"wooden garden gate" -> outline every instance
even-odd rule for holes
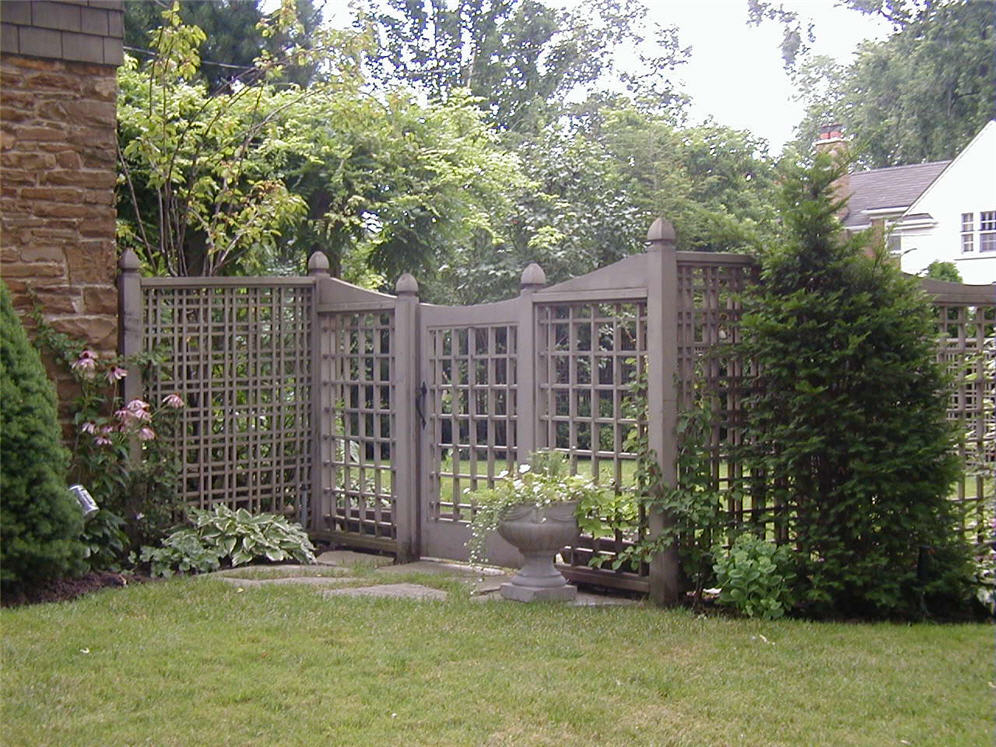
[[[605,483],[623,484],[633,477],[624,443],[637,422],[625,405],[629,388],[644,365],[660,372],[651,387],[651,431],[664,434],[666,417],[675,407],[674,379],[674,343],[666,335],[677,327],[665,321],[661,298],[676,275],[663,269],[665,254],[674,262],[673,242],[667,235],[652,243],[653,250],[579,278],[546,288],[542,269],[533,264],[523,273],[522,292],[517,298],[492,304],[452,307],[418,303],[415,279],[403,275],[394,297],[366,291],[325,276],[320,265],[313,268],[316,279],[315,325],[319,341],[314,364],[317,397],[314,502],[310,515],[312,532],[338,544],[393,552],[403,559],[424,556],[465,559],[472,505],[466,491],[492,485],[538,449],[556,449],[570,458],[573,467]],[[614,553],[634,537],[619,537],[579,546],[568,562],[582,576],[591,577],[587,562],[593,553]],[[628,588],[647,590],[650,568],[638,573],[606,573]],[[512,565],[520,560],[514,549],[497,539],[489,548],[490,559]],[[660,454],[669,448],[662,437],[655,445]]]

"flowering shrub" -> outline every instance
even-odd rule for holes
[[[176,504],[174,489],[177,472],[174,458],[168,446],[177,411],[185,405],[182,397],[174,392],[155,405],[138,398],[125,402],[119,394],[120,382],[126,378],[129,370],[147,370],[158,364],[157,356],[147,355],[128,358],[99,355],[79,342],[53,330],[36,310],[33,315],[38,331],[38,341],[72,375],[80,392],[71,407],[73,429],[68,480],[87,487],[102,510],[119,516],[132,548],[158,540],[173,523]]]

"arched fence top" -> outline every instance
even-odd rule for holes
[[[920,277],[919,279],[924,290],[933,297],[934,302],[960,303],[984,305],[996,303],[996,283],[985,285],[973,285],[943,281],[931,278]]]

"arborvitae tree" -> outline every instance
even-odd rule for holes
[[[12,305],[6,287],[0,282],[0,439],[3,448],[0,463],[0,588],[6,593],[49,579],[72,574],[82,569],[82,546],[78,539],[81,529],[81,511],[66,486],[67,455],[61,443],[54,392],[38,353],[31,344]]]
[[[866,236],[845,237],[837,216],[841,204],[833,199],[833,183],[842,171],[827,156],[818,156],[811,165],[789,167],[783,179],[783,240],[762,258],[761,282],[748,300],[744,323],[749,353],[758,362],[758,389],[747,405],[752,474],[764,474],[770,495],[783,505],[798,563],[798,595],[804,614],[816,616],[913,617],[926,613],[948,614],[965,598],[969,549],[954,528],[953,508],[947,496],[960,466],[951,449],[954,433],[945,418],[944,375],[934,360],[932,308],[915,279],[904,276],[882,250],[868,257]]]

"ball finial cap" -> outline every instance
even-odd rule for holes
[[[530,287],[536,287],[545,285],[547,281],[545,273],[538,263],[532,262],[523,271],[521,277],[520,284],[523,288]]]
[[[329,261],[325,254],[319,251],[315,251],[310,257],[308,263],[308,270],[310,275],[328,274],[330,266]]]
[[[414,276],[409,273],[404,273],[399,278],[396,284],[395,289],[397,295],[417,295],[419,288],[418,284]]]
[[[647,238],[647,242],[651,245],[651,249],[657,248],[660,244],[669,243],[671,244],[675,243],[676,235],[673,223],[661,217],[655,220],[648,231]]]

